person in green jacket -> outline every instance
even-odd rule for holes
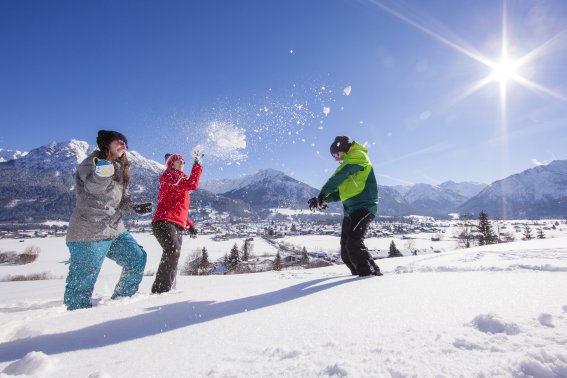
[[[319,209],[323,211],[327,206],[327,202],[335,202],[342,201],[344,212],[340,242],[341,248],[341,257],[346,266],[350,269],[352,275],[367,276],[372,275],[381,276],[382,274],[364,244],[364,238],[370,224],[376,216],[378,208],[378,188],[373,168],[368,156],[368,149],[352,140],[347,136],[337,136],[330,147],[331,154],[336,161],[340,162],[339,166],[322,188],[318,196],[309,199],[308,203],[311,210]]]

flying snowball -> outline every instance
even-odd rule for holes
[[[349,96],[351,92],[351,88],[352,89],[350,85],[348,86],[343,89],[343,93],[347,96]]]
[[[246,137],[245,130],[224,122],[214,121],[209,124],[205,130],[206,140],[198,144],[195,149],[203,152],[207,158],[207,156],[216,158],[222,160],[228,160],[236,162],[247,159],[247,155],[242,150],[246,148]]]
[[[331,109],[329,108],[331,107],[323,107],[323,112],[325,116],[329,116],[327,115],[329,114]]]

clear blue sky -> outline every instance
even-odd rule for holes
[[[265,168],[276,168],[318,188],[337,166],[328,153],[333,136],[345,134],[368,146],[380,184],[440,183],[447,180],[490,182],[539,164],[567,158],[567,1],[430,0],[392,1],[320,0],[180,1],[58,1],[0,1],[0,148],[27,150],[55,141],[78,139],[94,143],[98,128],[115,129],[127,135],[132,149],[161,162],[164,152],[188,153],[215,123],[239,130],[247,145],[239,150],[247,159],[207,159],[203,178],[238,177]],[[488,80],[472,88],[493,73],[490,62],[500,62],[504,43],[510,61],[520,63],[510,81]],[[342,90],[348,86],[352,87],[348,97]],[[506,96],[501,93],[505,82]]]

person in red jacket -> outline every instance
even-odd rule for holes
[[[166,159],[166,169],[160,178],[160,187],[157,207],[152,220],[152,229],[156,238],[163,249],[163,253],[152,289],[152,293],[162,293],[170,291],[175,279],[182,241],[183,230],[187,230],[193,239],[197,233],[193,224],[188,215],[190,200],[189,191],[197,189],[201,174],[203,169],[200,163],[201,155],[196,153],[191,173],[188,177],[183,171],[185,160],[181,154],[167,154]]]

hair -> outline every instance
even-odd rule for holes
[[[123,168],[122,171],[122,182],[124,187],[128,187],[131,178],[130,167],[131,169],[131,164],[127,157],[126,151],[122,156],[117,159],[121,162]],[[120,183],[120,177],[117,173],[118,169],[117,168],[117,162],[111,160],[110,157],[109,145],[104,145],[106,146],[102,146],[98,152],[97,157],[101,159],[112,161],[115,169],[115,172],[113,176],[113,180]]]

